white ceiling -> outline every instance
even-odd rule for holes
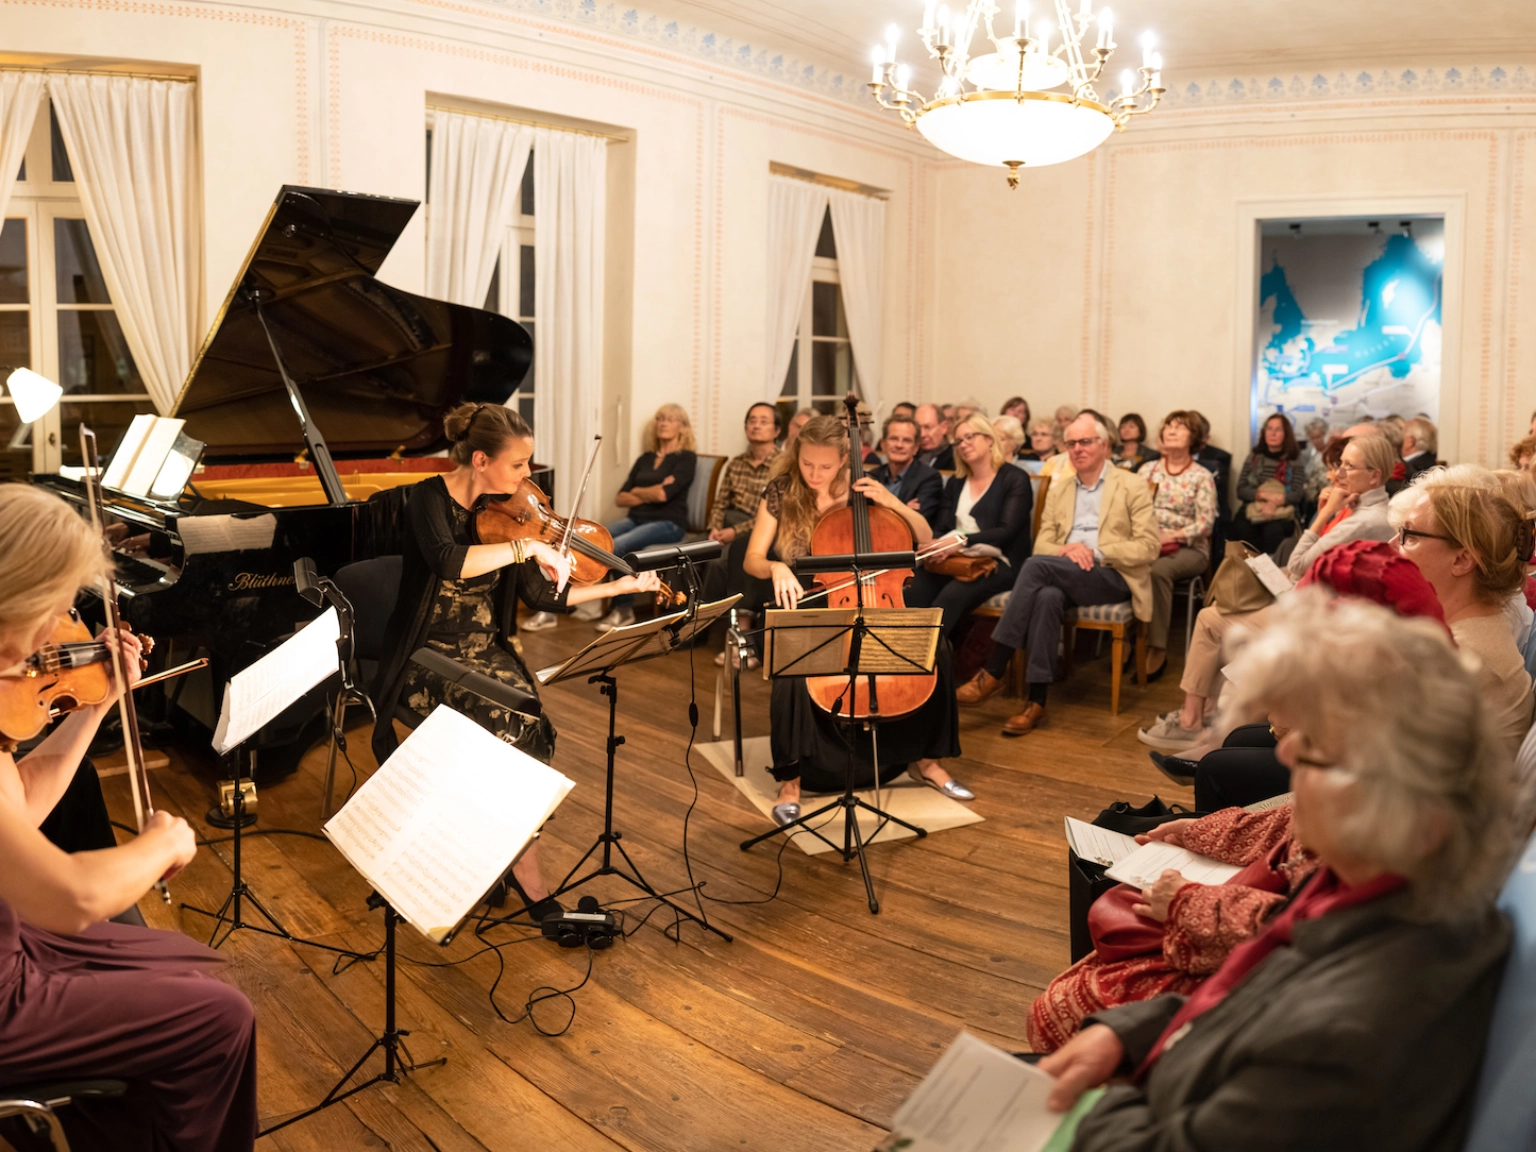
[[[1122,58],[1143,28],[1155,31],[1162,46],[1168,78],[1239,74],[1253,68],[1276,71],[1313,66],[1375,65],[1380,63],[1503,64],[1536,57],[1536,0],[1107,0],[1115,13]],[[870,48],[893,22],[903,29],[902,59],[917,66],[921,52],[914,31],[921,18],[923,0],[643,0],[642,8],[762,48],[775,48],[857,75],[867,71]],[[1014,0],[998,0],[999,6],[1011,18]],[[1036,11],[1045,11],[1052,0],[1032,0]],[[952,9],[962,9],[965,0],[948,0]],[[1107,1],[1095,0],[1095,11]]]

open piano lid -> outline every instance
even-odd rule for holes
[[[532,337],[518,322],[491,312],[411,294],[378,281],[374,275],[417,208],[417,201],[284,185],[177,399],[173,414],[186,419],[186,434],[207,444],[204,462],[290,460],[306,449],[303,432],[255,310],[254,295],[259,292],[265,319],[318,429],[335,458],[382,457],[401,449],[414,456],[447,448],[442,432],[443,414],[464,400],[503,404],[520,385],[532,360]]]

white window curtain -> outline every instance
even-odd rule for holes
[[[767,249],[767,372],[762,399],[770,403],[778,401],[794,350],[795,335],[810,282],[817,238],[828,204],[828,189],[806,181],[770,175],[768,194]]]
[[[582,474],[595,431],[601,427],[606,189],[606,141],[601,138],[541,128],[534,132],[535,240],[535,311],[538,332],[534,359],[535,415],[539,457],[556,468],[560,511],[564,514]],[[584,494],[583,506],[594,506],[594,494]]]
[[[885,202],[877,198],[834,190],[830,191],[830,213],[837,253],[838,276],[861,398],[877,416],[882,413],[881,394],[883,363],[883,263],[885,240]]]
[[[107,288],[147,391],[162,414],[170,411],[189,372],[201,328],[202,265],[200,195],[196,157],[196,95],[193,83],[107,75],[50,74],[47,80]]]
[[[507,227],[512,223],[512,215],[534,137],[534,128],[473,114],[439,111],[434,114],[430,166],[430,223],[427,242],[426,292],[428,296],[478,308],[484,304]]]
[[[0,223],[4,216],[36,117],[44,86],[44,78],[40,73],[0,72]]]

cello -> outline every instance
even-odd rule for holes
[[[853,487],[864,475],[858,443],[858,398],[851,390],[844,398],[849,433],[847,506],[826,513],[813,529],[809,554],[820,556],[914,551],[915,542],[911,527],[891,509],[872,504]],[[936,670],[921,674],[860,676],[850,697],[847,675],[806,677],[805,686],[814,704],[841,719],[893,718],[912,713],[930,699],[937,681]],[[862,573],[856,581],[852,572],[818,574],[815,579],[830,608],[904,608],[904,588],[914,575],[911,568]]]

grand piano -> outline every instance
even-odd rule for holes
[[[134,545],[118,553],[123,615],[137,630],[156,636],[158,665],[207,654],[210,668],[167,690],[166,719],[212,728],[224,682],[315,614],[294,588],[293,561],[307,555],[326,576],[349,562],[398,550],[399,514],[409,485],[452,466],[444,456],[443,415],[462,401],[504,403],[522,383],[532,359],[532,337],[519,323],[494,313],[407,293],[376,279],[377,271],[419,205],[416,201],[284,185],[272,206],[177,399],[172,415],[185,419],[183,434],[204,445],[200,463],[183,492],[167,501],[106,492],[108,510]],[[290,769],[323,722],[308,700],[262,731],[262,776]],[[38,475],[34,481],[83,506],[80,481],[61,475]],[[262,545],[226,550],[218,541],[247,542],[252,528]],[[534,477],[550,490],[552,476]]]

